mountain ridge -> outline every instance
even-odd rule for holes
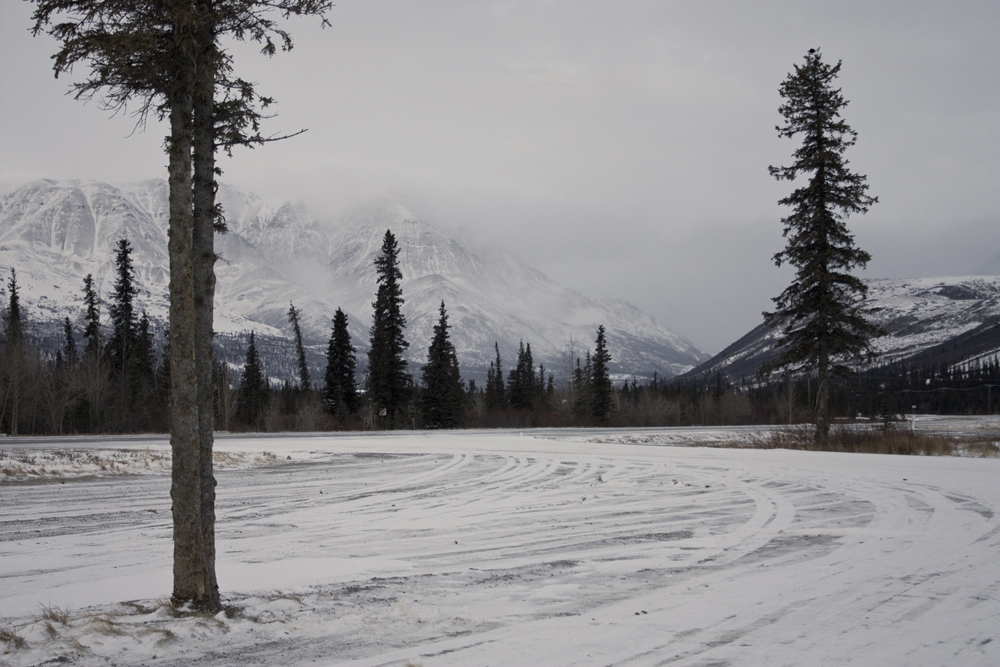
[[[872,318],[887,334],[873,340],[873,346],[879,354],[878,364],[914,360],[925,362],[941,359],[955,360],[954,350],[946,353],[944,346],[964,350],[966,359],[989,357],[1000,353],[1000,288],[1000,276],[946,276],[938,277],[899,279],[864,279],[869,289],[865,305],[877,309]],[[778,331],[760,324],[721,352],[697,367],[681,375],[681,379],[704,379],[717,373],[733,378],[752,377],[763,364],[777,356]]]
[[[410,363],[423,363],[440,301],[445,300],[464,376],[481,376],[494,355],[493,342],[498,340],[506,369],[512,367],[519,341],[530,343],[536,360],[560,376],[570,373],[569,342],[574,341],[578,352],[591,346],[598,324],[605,324],[614,360],[612,370],[619,374],[672,376],[694,367],[709,356],[626,301],[591,299],[551,281],[544,273],[506,253],[480,254],[444,234],[394,200],[384,199],[352,209],[336,222],[318,219],[292,203],[275,204],[223,183],[218,196],[230,232],[216,237],[217,262],[216,329],[221,336],[238,336],[252,329],[260,336],[286,339],[291,335],[286,316],[290,301],[301,310],[305,339],[319,354],[329,336],[330,320],[338,306],[348,313],[352,338],[362,362],[376,284],[373,263],[386,229],[391,229],[399,242]],[[43,179],[16,186],[0,186],[0,266],[16,266],[28,315],[52,322],[67,315],[79,322],[83,275],[93,273],[103,297],[114,281],[113,244],[124,235],[131,240],[141,308],[162,325],[166,320],[169,262],[166,251],[167,185],[162,179],[119,185],[87,180],[59,181]]]

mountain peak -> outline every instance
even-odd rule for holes
[[[234,334],[253,329],[264,335],[289,336],[286,312],[291,301],[302,311],[304,335],[311,344],[321,346],[329,337],[329,321],[338,307],[348,313],[355,346],[364,351],[377,283],[374,262],[387,229],[398,238],[410,362],[423,363],[442,299],[451,315],[452,335],[465,377],[484,376],[496,341],[507,364],[513,361],[520,342],[530,343],[536,360],[560,376],[570,373],[569,343],[580,353],[591,344],[599,324],[607,325],[614,370],[622,374],[671,376],[693,367],[707,356],[638,310],[623,303],[590,299],[549,279],[543,273],[501,252],[478,253],[434,228],[398,198],[386,196],[354,208],[337,226],[308,216],[297,206],[268,204],[253,194],[222,184],[218,192],[230,232],[217,238],[216,332]],[[152,319],[166,322],[168,273],[166,184],[163,180],[116,186],[92,181],[37,182],[15,189],[0,202],[0,264],[24,269],[24,295],[42,316],[53,321],[80,313],[80,288],[84,275],[92,272],[106,295],[114,276],[114,243],[124,235],[133,242],[133,261],[142,292],[139,305]]]

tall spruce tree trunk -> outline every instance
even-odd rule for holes
[[[174,553],[172,598],[177,602],[199,602],[204,599],[208,589],[201,516],[201,492],[198,390],[195,345],[194,261],[193,246],[193,200],[191,170],[192,72],[186,68],[179,68],[171,101],[168,175],[170,204],[169,243],[170,270],[171,420],[172,474],[171,489]]]
[[[200,605],[207,608],[219,608],[220,602],[215,566],[215,480],[213,471],[214,391],[214,365],[213,332],[215,276],[214,271],[215,173],[214,91],[215,85],[215,44],[214,25],[209,19],[211,8],[207,2],[200,2],[202,23],[197,36],[196,74],[193,103],[193,161],[194,169],[193,202],[194,310],[194,343],[197,383],[200,502],[200,520],[205,568],[205,593]]]

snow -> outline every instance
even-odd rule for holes
[[[386,666],[567,665],[1000,665],[1000,569],[995,565],[1000,538],[1000,459],[907,457],[679,446],[709,440],[717,443],[750,437],[734,430],[659,429],[638,431],[427,432],[218,438],[217,448],[230,466],[218,471],[218,572],[227,610],[213,617],[187,613],[168,604],[172,553],[168,471],[142,463],[168,451],[166,440],[0,441],[6,459],[46,457],[62,470],[0,483],[0,664],[15,667],[60,661],[81,665],[242,665],[250,664]],[[69,464],[72,451],[128,461],[116,471],[81,472]],[[967,419],[932,427],[996,430],[998,423]]]
[[[497,341],[505,360],[513,359],[520,340],[532,345],[535,360],[560,376],[568,365],[565,346],[571,338],[589,347],[599,324],[605,324],[616,370],[630,375],[675,375],[708,358],[688,341],[624,301],[592,299],[562,286],[512,256],[495,250],[482,256],[440,232],[389,198],[356,208],[339,221],[319,219],[290,204],[271,204],[223,183],[218,194],[230,233],[217,236],[215,332],[232,335],[254,330],[260,335],[290,337],[286,311],[291,301],[302,311],[302,330],[307,344],[326,345],[334,312],[341,307],[349,316],[352,338],[364,349],[376,286],[375,261],[386,229],[392,229],[398,240],[410,361],[422,365],[442,299],[452,315],[452,337],[466,376],[484,376]],[[92,273],[100,296],[105,298],[114,281],[115,243],[124,236],[131,240],[139,306],[157,327],[165,323],[168,309],[167,184],[162,180],[116,185],[82,181],[33,181],[0,197],[0,265],[17,267],[23,308],[31,322],[61,323],[66,316],[79,320],[83,277]]]

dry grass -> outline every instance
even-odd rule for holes
[[[177,640],[177,634],[168,628],[148,627],[139,630],[137,635],[141,637],[157,636],[156,645],[159,647]]]
[[[67,611],[56,606],[50,606],[42,605],[39,620],[43,620],[58,623],[64,625],[68,625],[71,619],[68,611]]]
[[[81,624],[87,632],[91,632],[111,637],[121,636],[126,634],[126,629],[122,627],[119,623],[106,616],[97,615],[84,618]]]
[[[747,447],[759,449],[784,449],[854,453],[938,456],[963,455],[981,457],[997,457],[1000,450],[993,440],[982,435],[968,436],[949,436],[894,429],[878,430],[847,428],[835,428],[831,430],[828,443],[822,447],[815,442],[812,429],[806,427],[773,431],[769,434],[753,437]]]
[[[11,627],[4,625],[0,625],[0,642],[4,643],[16,650],[25,650],[28,646],[27,641]]]

